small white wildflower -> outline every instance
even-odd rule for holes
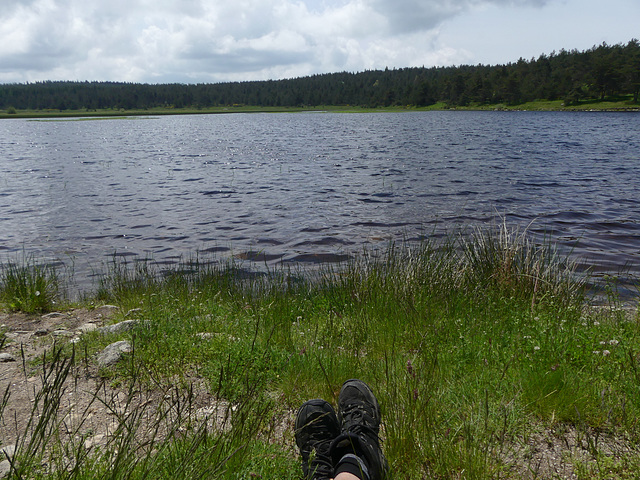
[[[534,351],[536,351],[540,350],[540,346],[535,346],[534,349]]]
[[[527,339],[531,339],[531,336],[530,335],[526,335],[522,338]]]
[[[586,324],[588,323],[584,322],[583,321],[582,326],[586,327],[588,325]]]
[[[609,341],[609,344],[613,346],[617,346],[619,343],[620,342],[614,339],[613,339]]]
[[[600,324],[600,322],[596,321],[594,321],[593,324],[595,326],[599,326]]]
[[[593,353],[595,355],[599,355],[600,353],[600,351],[594,350]]]
[[[539,321],[540,319],[537,315],[535,318],[534,316],[534,321]]]
[[[606,356],[610,355],[611,352],[608,350],[603,350],[602,354],[604,355],[602,356]]]
[[[35,294],[35,296],[40,296],[41,292],[40,294],[40,291],[36,291]]]
[[[602,341],[601,340],[600,345],[605,345],[608,343],[606,341]]]

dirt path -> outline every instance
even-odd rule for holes
[[[41,316],[18,314],[0,314],[0,324],[6,338],[5,344],[1,352],[10,357],[0,364],[0,390],[3,394],[8,387],[10,395],[0,423],[0,441],[2,446],[15,444],[24,433],[34,410],[37,393],[42,387],[43,365],[34,366],[34,362],[46,353],[51,351],[56,343],[69,341],[85,332],[102,326],[117,308],[106,306],[94,310],[80,309],[60,313],[56,312]],[[104,405],[96,402],[95,393],[99,390],[100,382],[95,375],[95,371],[88,371],[83,374],[72,375],[67,380],[60,406],[60,415],[65,433],[83,434],[85,432],[96,432],[87,438],[87,443],[102,441],[110,429],[114,427],[114,418],[110,418]],[[104,390],[106,395],[117,395],[117,392]],[[83,420],[86,428],[78,428]]]
[[[168,378],[166,385],[156,385],[151,388],[105,380],[100,374],[96,359],[90,356],[86,362],[77,358],[60,390],[62,394],[54,423],[61,443],[82,443],[87,450],[108,446],[130,424],[135,424],[136,441],[143,444],[152,439],[157,442],[168,435],[179,435],[187,429],[197,428],[205,422],[209,431],[229,429],[234,409],[229,403],[210,394],[202,379],[188,379],[191,388],[173,386]],[[39,392],[43,391],[44,364],[49,365],[54,346],[63,342],[75,342],[85,333],[106,326],[119,309],[113,306],[103,306],[92,310],[82,309],[51,313],[44,316],[0,313],[0,332],[4,332],[4,343],[0,342],[0,478],[7,474],[9,464],[2,452],[13,452],[16,446],[24,448],[23,439],[28,438],[29,424],[37,423],[43,411],[43,402],[39,398]],[[294,412],[286,411],[274,417],[275,434],[270,441],[285,442],[294,451],[292,435]],[[2,395],[9,391],[8,401],[2,409]],[[47,355],[47,362],[42,362],[43,355]]]
[[[20,443],[32,418],[37,421],[42,409],[42,401],[37,401],[38,393],[42,390],[44,367],[38,360],[44,355],[50,355],[56,343],[74,341],[84,333],[104,326],[118,309],[112,306],[104,306],[92,310],[78,309],[39,316],[19,314],[0,314],[0,331],[4,331],[6,340],[0,351],[0,401],[7,388],[10,394],[0,421],[0,449]],[[100,376],[95,361],[76,361],[63,386],[57,417],[60,433],[72,441],[82,441],[87,448],[105,445],[129,412],[133,411],[146,417],[149,425],[153,424],[158,405],[165,401],[171,386],[150,390],[137,387],[133,391],[124,387],[116,388]],[[196,417],[202,417],[214,422],[222,422],[229,406],[224,402],[214,400],[203,386],[195,386],[189,399],[189,408]]]

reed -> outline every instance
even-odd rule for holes
[[[10,311],[21,311],[27,313],[43,313],[53,309],[61,294],[61,280],[57,270],[54,266],[36,262],[33,257],[24,257],[17,261],[0,264],[0,304]]]
[[[85,335],[74,348],[91,354],[115,339],[128,338],[136,345],[131,360],[101,373],[106,380],[153,389],[175,386],[176,392],[188,392],[195,380],[203,382],[213,399],[234,407],[224,428],[187,435],[169,434],[141,449],[118,445],[112,452],[130,452],[125,459],[76,454],[82,475],[103,473],[116,462],[122,477],[154,473],[151,478],[193,478],[187,471],[175,472],[170,468],[195,462],[194,472],[206,470],[211,478],[301,478],[290,425],[296,409],[306,399],[321,397],[333,402],[343,381],[356,376],[368,382],[377,394],[383,409],[384,449],[397,478],[521,478],[536,472],[543,477],[542,460],[530,451],[539,435],[559,443],[578,438],[585,449],[567,447],[563,461],[585,479],[605,467],[624,478],[640,466],[635,445],[640,442],[638,390],[640,386],[640,323],[613,303],[602,309],[587,308],[584,283],[567,262],[549,247],[533,244],[524,233],[501,228],[453,237],[441,243],[391,245],[381,257],[366,252],[348,264],[307,273],[284,267],[262,274],[251,274],[234,263],[218,263],[196,258],[162,275],[148,266],[115,264],[99,288],[99,298],[121,305],[123,313],[135,308],[140,321],[133,330],[115,336]],[[137,442],[138,432],[123,426],[118,441]]]

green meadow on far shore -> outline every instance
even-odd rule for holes
[[[90,332],[73,341],[60,341],[40,363],[45,385],[33,405],[37,413],[20,434],[8,478],[113,479],[213,478],[218,479],[303,478],[292,427],[296,410],[306,399],[322,397],[334,403],[342,382],[355,376],[369,383],[380,400],[383,416],[382,445],[396,479],[555,478],[556,472],[570,470],[578,479],[636,478],[640,467],[640,322],[636,309],[620,309],[612,278],[605,307],[592,307],[585,281],[551,247],[532,244],[525,234],[502,227],[431,244],[390,246],[386,255],[374,257],[364,253],[346,264],[309,271],[282,268],[265,273],[250,273],[231,262],[212,263],[196,257],[169,271],[159,272],[147,263],[114,262],[91,293],[78,304],[90,309],[107,303],[119,307],[111,322],[140,319],[130,330],[109,334]],[[118,416],[117,432],[101,448],[94,447],[80,435],[63,436],[66,423],[56,414],[64,396],[63,380],[90,372],[97,352],[119,339],[130,341],[134,350],[115,366],[96,369],[96,376],[132,399],[139,390],[166,392],[155,405],[128,403],[129,413]],[[60,273],[30,258],[0,266],[0,301],[5,311],[44,313],[64,306],[64,286]],[[189,397],[198,386],[227,408],[212,411],[214,422],[200,421],[189,412]],[[0,401],[0,417],[11,394],[10,385]],[[0,350],[12,342],[0,331]]]
[[[455,110],[460,111],[483,111],[487,110],[512,111],[611,111],[615,112],[634,111],[640,111],[638,104],[633,102],[632,96],[620,96],[605,100],[584,100],[566,107],[562,100],[541,100],[514,105],[502,104],[490,104],[450,107],[445,103],[441,102],[427,107],[399,106],[371,108],[348,105],[311,106],[289,107],[262,107],[246,105],[238,105],[200,108],[192,107],[181,108],[165,107],[157,107],[139,110],[114,109],[46,110],[0,110],[0,118],[29,118],[104,117],[118,117],[141,116],[212,114],[237,113],[274,113],[317,112],[353,113],[376,112],[429,111]]]

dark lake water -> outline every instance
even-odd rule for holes
[[[78,285],[87,287],[92,274],[117,255],[169,265],[197,251],[270,263],[291,262],[311,263],[341,261],[365,249],[386,248],[390,241],[435,236],[463,228],[505,221],[512,226],[528,227],[531,234],[555,242],[599,275],[625,273],[625,281],[632,281],[640,270],[640,186],[637,173],[640,157],[640,115],[628,113],[484,112],[425,112],[415,113],[332,114],[328,113],[207,115],[77,121],[7,120],[0,122],[0,260],[9,261],[28,253],[42,260],[72,265]]]

